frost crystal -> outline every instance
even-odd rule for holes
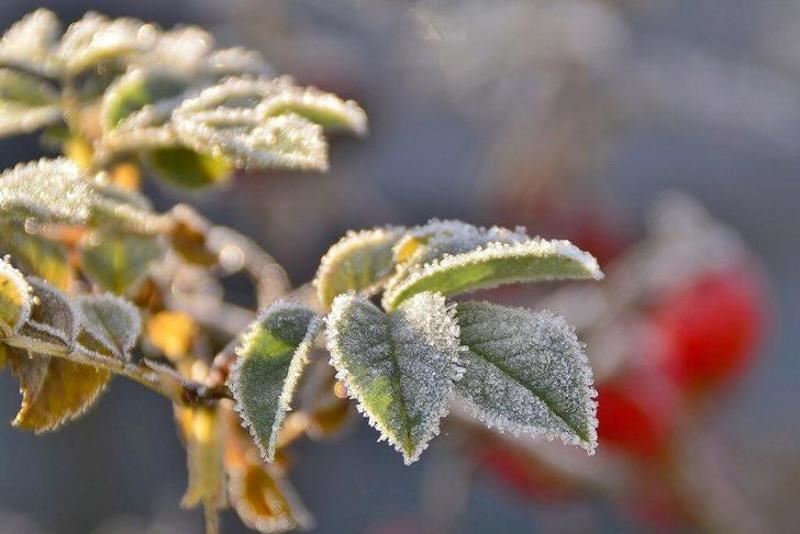
[[[236,401],[236,410],[240,413],[244,425],[248,428],[266,461],[274,460],[280,429],[291,404],[293,395],[321,324],[321,319],[308,309],[290,302],[278,301],[265,310],[253,324],[245,335],[241,345],[236,351],[238,358],[231,371],[229,383]]]
[[[369,294],[378,290],[394,269],[392,248],[403,234],[405,229],[398,227],[387,227],[355,232],[351,231],[329,249],[322,259],[314,281],[320,302],[328,307],[336,296],[351,290]]]
[[[366,299],[351,294],[341,295],[335,299],[328,320],[328,348],[339,379],[344,382],[350,395],[358,401],[360,411],[366,414],[371,424],[403,455],[406,465],[414,462],[439,430],[440,421],[447,413],[454,382],[460,375],[458,338],[459,328],[454,318],[454,308],[446,304],[443,296],[432,293],[421,293],[409,299],[391,314],[385,314]]]
[[[133,348],[141,331],[141,319],[138,311],[132,304],[121,298],[108,294],[98,296],[87,296],[78,298],[77,304],[82,313],[81,326],[92,338],[98,342],[116,358],[130,360],[130,352]]]
[[[514,308],[482,302],[465,302],[458,305],[457,317],[461,330],[461,343],[467,350],[462,357],[466,366],[463,378],[456,385],[456,391],[469,413],[493,427],[516,434],[525,433],[548,439],[558,438],[569,444],[579,445],[592,454],[597,444],[596,393],[590,366],[583,346],[564,319],[548,311],[535,312],[522,308]]]

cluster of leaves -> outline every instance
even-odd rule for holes
[[[236,169],[272,168],[325,169],[328,161],[324,130],[345,129],[360,135],[366,131],[366,115],[356,104],[312,88],[299,88],[287,77],[275,77],[257,53],[237,48],[217,50],[207,32],[191,26],[166,31],[134,19],[109,20],[92,12],[62,33],[54,14],[40,9],[16,24],[0,39],[0,134],[23,133],[45,127],[45,141],[57,141],[67,157],[22,164],[0,174],[0,251],[8,256],[0,265],[0,360],[18,376],[24,401],[14,424],[38,432],[49,431],[87,411],[115,373],[135,380],[171,399],[188,454],[189,486],[183,504],[204,506],[209,531],[217,531],[217,511],[230,503],[247,525],[266,533],[310,525],[310,517],[288,484],[283,449],[298,435],[324,434],[347,418],[346,394],[409,464],[419,457],[451,409],[499,430],[559,439],[593,452],[596,445],[595,393],[584,349],[569,324],[554,314],[453,298],[465,293],[511,283],[603,277],[594,258],[568,242],[529,237],[523,229],[481,228],[456,221],[435,221],[413,228],[389,227],[349,233],[322,258],[310,299],[284,298],[265,307],[242,333],[241,329],[255,314],[236,328],[213,333],[227,304],[217,291],[210,292],[216,314],[209,320],[196,316],[209,306],[177,307],[174,295],[212,286],[224,271],[226,251],[243,256],[256,245],[230,230],[214,227],[183,205],[158,214],[138,191],[141,168],[173,184],[196,188],[221,182]],[[267,271],[268,254],[258,251],[249,271],[258,286]],[[324,392],[298,408],[298,393],[305,385]],[[327,349],[332,367],[313,355]],[[323,367],[322,378],[308,377]]]

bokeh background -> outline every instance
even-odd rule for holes
[[[2,0],[0,23],[5,28],[35,7],[49,7],[68,23],[91,9],[113,16],[133,16],[168,26],[185,22],[210,28],[222,44],[257,48],[282,72],[360,102],[370,117],[370,136],[364,140],[341,138],[333,142],[332,171],[326,175],[281,174],[242,177],[225,190],[191,195],[148,183],[147,190],[163,209],[180,200],[190,202],[208,216],[250,234],[279,260],[298,285],[312,277],[320,256],[346,229],[387,223],[419,224],[434,216],[484,224],[526,225],[531,232],[553,237],[588,229],[594,243],[616,246],[640,239],[650,210],[665,191],[682,191],[699,200],[710,213],[740,234],[768,280],[766,333],[751,368],[703,422],[728,451],[733,478],[746,487],[749,504],[769,521],[770,532],[789,532],[797,526],[800,466],[798,360],[800,301],[800,229],[797,216],[800,182],[800,3],[788,1],[662,0],[382,1],[162,0]],[[39,438],[0,424],[0,533],[200,532],[201,514],[177,509],[186,479],[184,456],[167,403],[137,386],[118,379],[92,413],[56,433]],[[294,448],[298,461],[291,477],[323,533],[480,532],[629,532],[685,529],[670,523],[643,524],[599,495],[567,502],[526,497],[480,469],[462,503],[446,497],[452,460],[445,435],[419,463],[407,468],[389,447],[375,444],[376,434],[361,420],[351,432],[330,443],[301,442]],[[4,139],[0,145],[2,168],[42,155],[35,137]],[[19,402],[14,379],[0,375],[0,418],[11,419]],[[227,515],[224,532],[240,532],[237,518]],[[252,305],[251,296],[241,293],[238,300]]]

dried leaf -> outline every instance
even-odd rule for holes
[[[294,303],[279,301],[267,308],[251,326],[237,351],[238,358],[232,370],[229,381],[236,403],[236,408],[267,461],[273,461],[280,429],[292,401],[292,397],[321,323],[320,319],[310,310]]]
[[[57,429],[62,425],[79,417],[94,404],[111,378],[110,372],[60,358],[36,354],[28,355],[26,351],[7,347],[12,370],[19,379],[21,392],[23,396],[21,407],[12,425],[39,433]]]
[[[501,431],[509,431],[515,434],[525,433],[548,439],[560,439],[566,443],[581,446],[592,454],[597,444],[596,393],[593,387],[592,373],[584,348],[571,328],[563,318],[548,311],[534,312],[524,308],[514,308],[482,302],[464,302],[458,304],[457,317],[461,333],[461,344],[469,350],[462,356],[465,367],[464,375],[456,385],[456,392],[465,404],[469,413]]]
[[[27,321],[30,316],[32,303],[30,286],[22,274],[9,264],[7,260],[1,260],[0,265],[0,335],[6,335],[17,332]]]
[[[392,248],[403,235],[403,229],[398,227],[387,227],[357,232],[350,232],[328,250],[322,259],[314,282],[320,301],[325,307],[329,307],[337,295],[351,291],[370,293],[377,291],[394,269]]]
[[[338,371],[337,377],[344,382],[350,395],[358,400],[360,409],[381,434],[381,439],[386,439],[402,453],[407,465],[416,460],[432,438],[438,433],[440,419],[446,415],[454,381],[459,377],[458,350],[458,326],[455,321],[453,307],[446,305],[443,296],[431,293],[419,293],[405,302],[395,311],[386,315],[364,297],[345,295],[337,296],[328,319],[328,348],[331,354],[331,361]]]
[[[62,112],[58,92],[46,82],[30,75],[4,68],[0,68],[0,136],[23,133],[28,133],[53,124],[62,120]]]
[[[112,234],[105,232],[93,232],[81,245],[81,265],[85,274],[102,288],[118,295],[123,295],[135,290],[147,274],[152,263],[162,257],[164,250],[163,244],[157,237],[125,234]]]

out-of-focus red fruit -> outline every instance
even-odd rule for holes
[[[663,370],[681,390],[693,396],[713,391],[741,375],[753,358],[764,327],[764,295],[758,280],[752,272],[744,269],[731,269],[711,272],[703,275],[661,302],[653,312],[652,323],[661,335],[667,348],[666,355],[661,364]]]
[[[645,460],[654,460],[662,457],[667,453],[677,427],[680,413],[680,401],[674,386],[659,373],[657,369],[650,367],[636,367],[598,386],[598,434],[599,446],[614,448],[634,457]]]
[[[538,462],[535,457],[499,443],[489,443],[476,454],[479,465],[517,494],[531,500],[551,502],[567,499],[571,493],[569,484],[550,469]]]

